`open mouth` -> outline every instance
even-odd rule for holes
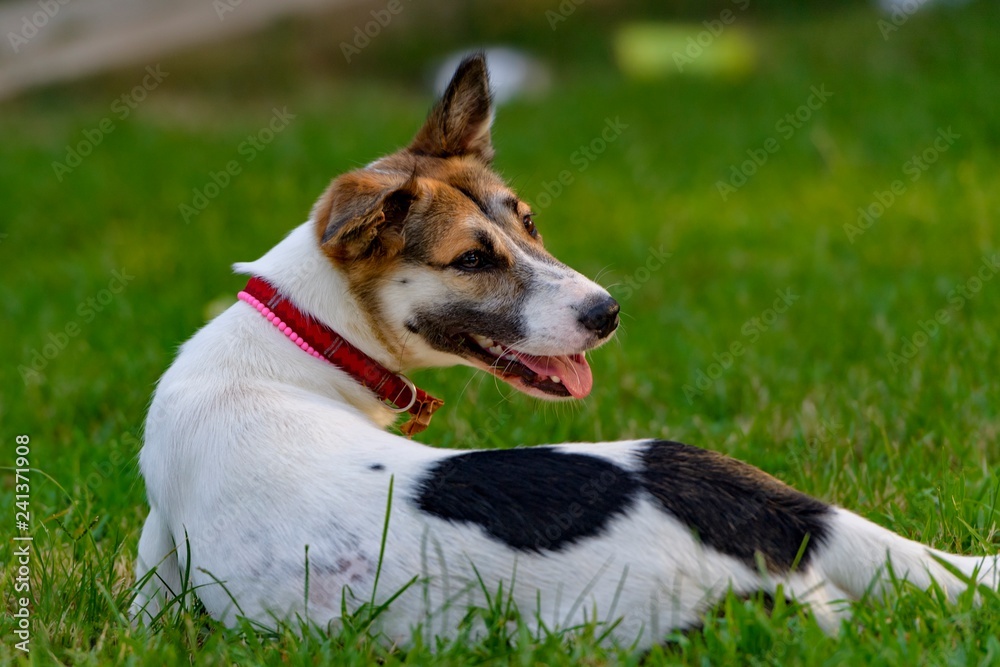
[[[590,394],[593,384],[592,371],[583,353],[555,356],[537,356],[518,351],[490,338],[474,334],[462,334],[454,339],[466,355],[481,363],[484,369],[525,393],[545,398],[583,398]]]

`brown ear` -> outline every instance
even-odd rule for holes
[[[402,227],[413,203],[419,196],[419,188],[413,175],[400,187],[388,187],[360,171],[339,177],[317,204],[314,214],[322,248],[326,254],[338,262],[345,263],[376,257],[389,257],[403,248]]]
[[[435,157],[474,156],[489,164],[494,154],[490,133],[493,113],[486,60],[483,52],[465,58],[458,67],[444,95],[431,111],[425,124],[417,134],[409,148],[413,153]]]

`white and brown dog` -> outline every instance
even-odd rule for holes
[[[334,180],[306,221],[257,261],[235,266],[253,277],[238,302],[193,336],[160,381],[148,416],[141,462],[151,508],[139,544],[135,617],[153,619],[182,588],[192,589],[211,615],[228,623],[241,616],[266,624],[298,616],[324,625],[370,601],[378,604],[398,595],[378,619],[378,629],[393,641],[409,640],[415,627],[431,635],[453,636],[467,610],[502,588],[531,622],[562,629],[588,620],[615,624],[609,636],[641,647],[660,640],[669,630],[691,626],[728,590],[782,592],[808,604],[823,627],[836,630],[850,600],[887,590],[891,572],[924,588],[934,580],[954,597],[975,581],[997,587],[997,558],[952,556],[908,540],[842,509],[806,496],[745,463],[680,443],[648,440],[479,451],[437,450],[385,431],[401,411],[412,415],[403,432],[421,430],[439,404],[398,373],[415,368],[463,364],[489,371],[525,393],[542,398],[584,397],[593,383],[585,353],[607,341],[618,325],[618,305],[604,289],[556,260],[544,248],[529,209],[490,167],[492,109],[485,61],[477,55],[462,62],[447,91],[409,147]]]

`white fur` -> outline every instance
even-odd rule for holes
[[[524,307],[524,318],[529,328],[526,341],[517,347],[521,351],[537,355],[556,355],[586,350],[594,345],[594,333],[577,326],[580,315],[579,304],[588,303],[589,298],[607,296],[607,292],[597,284],[571,269],[562,265],[553,265],[531,257],[526,253],[521,253],[517,261],[527,264],[544,288],[534,290]]]
[[[351,610],[372,599],[391,476],[395,486],[376,601],[384,601],[418,577],[380,619],[380,628],[391,641],[407,641],[417,625],[428,635],[451,636],[469,606],[485,604],[478,576],[493,593],[502,581],[528,622],[561,629],[587,620],[622,621],[611,635],[624,643],[650,646],[671,629],[690,625],[729,588],[744,593],[777,588],[813,605],[820,622],[833,631],[845,607],[837,601],[862,597],[874,581],[876,594],[883,588],[887,555],[897,574],[925,587],[933,576],[954,597],[965,585],[929,557],[935,554],[996,587],[997,561],[949,556],[902,538],[844,510],[835,510],[829,543],[818,548],[807,570],[772,579],[697,541],[685,526],[642,497],[626,514],[613,520],[606,532],[556,552],[519,553],[485,536],[479,527],[448,522],[421,512],[408,501],[429,464],[460,453],[428,447],[385,432],[394,417],[375,397],[333,366],[302,353],[252,308],[239,301],[188,340],[159,383],[150,411],[140,461],[151,508],[139,545],[136,577],[157,570],[139,592],[132,614],[143,620],[155,616],[181,587],[185,573],[210,614],[230,624],[240,614],[264,624],[301,614],[322,625],[338,620],[343,598]],[[402,370],[377,341],[340,275],[318,250],[311,224],[306,222],[256,262],[237,265],[239,271],[262,276],[360,348],[394,370]],[[638,442],[561,445],[636,470]],[[416,356],[420,363],[456,363],[455,358],[425,350]],[[558,326],[537,333],[545,352]],[[403,296],[388,296],[389,309],[404,309]],[[386,466],[382,475],[367,470],[375,462]],[[418,288],[433,297],[434,284]],[[308,546],[308,597],[304,574]]]

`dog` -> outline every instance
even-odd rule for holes
[[[593,380],[585,355],[614,336],[620,307],[607,291],[548,254],[528,206],[491,168],[493,114],[486,61],[479,54],[465,59],[409,147],[334,179],[304,222],[257,261],[234,265],[251,278],[236,302],[187,341],[154,390],[140,457],[150,508],[139,542],[133,617],[146,623],[161,617],[183,591],[193,591],[211,616],[229,625],[242,618],[267,626],[298,617],[327,627],[369,603],[381,609],[373,628],[391,642],[408,642],[418,630],[430,637],[455,637],[468,611],[502,591],[534,627],[571,628],[589,621],[602,624],[611,640],[642,648],[662,640],[671,630],[692,628],[727,592],[781,594],[808,606],[821,627],[835,633],[856,599],[886,594],[900,578],[924,588],[935,582],[953,599],[972,585],[998,586],[998,557],[953,556],[901,537],[849,511],[807,496],[746,463],[677,442],[645,440],[486,450],[440,450],[387,431],[401,413],[409,416],[402,433],[420,432],[441,404],[401,374],[410,369],[465,364],[492,374],[528,395],[544,399],[579,399],[590,393]]]

